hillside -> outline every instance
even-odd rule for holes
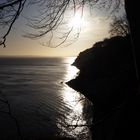
[[[135,71],[132,53],[132,49],[129,36],[123,37],[118,36],[112,38],[101,41],[94,44],[92,48],[88,49],[83,52],[81,52],[73,64],[80,70],[79,76],[75,79],[73,79],[67,83],[71,87],[85,95],[87,98],[93,102],[93,118],[94,116],[93,125],[92,131],[93,133],[93,137],[96,137],[95,140],[120,140],[130,138],[134,139],[134,137],[139,135],[138,134],[135,126],[139,126],[140,118],[139,114],[140,107],[138,90],[137,85],[138,87]]]

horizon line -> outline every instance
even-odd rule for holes
[[[60,58],[64,57],[62,58],[67,57],[78,57],[76,56],[48,56],[34,55],[0,55],[0,58]]]

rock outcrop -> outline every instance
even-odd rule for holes
[[[136,130],[136,122],[133,120],[137,120],[139,123],[138,110],[140,109],[138,100],[140,100],[137,88],[138,84],[137,85],[136,73],[134,64],[131,44],[129,36],[125,37],[121,37],[117,36],[119,37],[114,37],[110,39],[106,39],[103,41],[95,43],[92,48],[88,49],[83,52],[81,52],[73,64],[80,70],[79,76],[75,79],[73,79],[67,83],[71,87],[85,95],[88,99],[92,101],[94,106],[93,113],[94,118],[92,131],[95,138],[95,140],[123,140],[128,138],[132,138],[137,135]]]

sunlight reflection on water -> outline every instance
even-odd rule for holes
[[[70,66],[66,68],[68,69],[67,70],[66,79],[70,80],[76,78],[78,75],[79,70],[74,66]]]
[[[76,91],[68,86],[64,84],[63,87],[61,94],[62,94],[63,100],[66,106],[67,106],[72,110],[65,116],[65,120],[63,120],[59,126],[59,127],[62,131],[63,135],[69,135],[75,137],[77,139],[82,139],[80,138],[84,135],[85,139],[84,137],[85,140],[90,140],[90,131],[88,127],[86,126],[88,123],[88,119],[87,121],[84,113],[84,109],[87,105],[86,106],[87,100],[81,93],[80,93]],[[70,63],[69,64],[66,70],[66,74],[64,80],[65,78],[67,82],[68,81],[75,78],[78,74],[79,70],[74,66],[72,66],[70,65],[74,62],[74,58],[70,59],[70,58],[66,60]]]
[[[46,58],[44,59],[4,59],[0,65],[0,82],[5,84],[2,91],[7,98],[12,108],[12,114],[18,119],[19,123],[24,139],[30,139],[39,138],[40,136],[45,137],[54,135],[75,137],[78,140],[91,140],[87,138],[90,134],[89,127],[84,125],[89,123],[89,117],[86,117],[89,111],[87,100],[83,95],[77,92],[65,84],[64,83],[70,80],[76,76],[79,70],[75,67],[70,65],[74,62],[75,58]],[[6,128],[7,122],[7,118],[5,122],[0,123],[2,128]],[[3,130],[7,133],[4,136],[8,137],[8,131],[13,132],[9,130],[5,129]],[[6,112],[7,110],[7,104],[6,106]],[[3,103],[2,108],[3,110]]]
[[[77,77],[79,72],[79,68],[78,70],[75,66],[72,66],[72,63],[75,61],[76,57],[70,57],[72,58],[67,58],[66,61],[68,62],[66,62],[68,65],[66,70],[66,74],[65,77],[66,81],[68,81]]]

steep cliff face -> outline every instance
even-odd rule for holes
[[[93,47],[80,53],[79,55],[73,64],[74,65],[78,68],[80,69],[80,73],[78,77],[68,82],[68,85],[81,92],[87,97],[95,103],[96,99],[100,98],[99,101],[104,102],[103,100],[110,98],[111,98],[111,101],[114,97],[117,102],[118,102],[117,98],[120,99],[128,93],[128,91],[132,90],[134,88],[136,80],[132,52],[130,44],[131,44],[130,41],[129,37],[112,37],[114,38],[104,40],[93,45]]]
[[[93,135],[93,140],[122,140],[130,138],[133,139],[136,135],[138,138],[139,134],[137,130],[136,131],[136,126],[139,126],[140,118],[139,114],[140,112],[140,104],[139,102],[140,98],[137,94],[138,92],[137,83],[134,65],[131,45],[129,36],[125,37],[114,37],[94,44],[93,47],[80,53],[73,65],[80,69],[80,73],[78,77],[68,82],[67,84],[76,90],[79,91],[92,101],[94,106],[93,111],[93,116],[94,118],[93,123],[95,124],[92,129]]]

